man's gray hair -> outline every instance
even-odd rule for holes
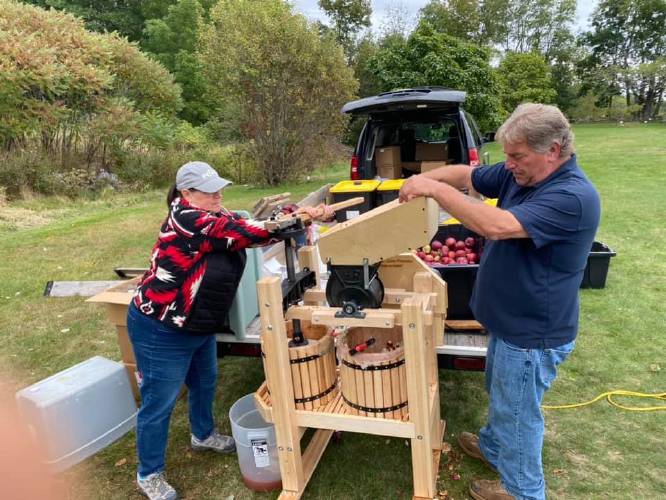
[[[533,103],[526,103],[518,106],[507,120],[501,125],[496,134],[497,141],[501,144],[513,144],[525,141],[529,148],[538,153],[546,153],[554,142],[561,146],[560,157],[569,157],[574,151],[574,136],[568,121],[561,111],[556,106]]]

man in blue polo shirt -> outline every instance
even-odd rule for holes
[[[474,499],[545,499],[545,485],[541,456],[545,423],[540,408],[543,395],[555,379],[558,365],[566,359],[573,349],[577,332],[579,311],[578,290],[600,218],[600,203],[597,191],[578,166],[573,146],[573,135],[567,120],[557,107],[538,104],[523,104],[518,107],[496,133],[507,160],[492,166],[473,168],[466,165],[449,166],[407,179],[399,193],[404,202],[418,196],[432,197],[448,212],[468,228],[487,238],[471,301],[473,314],[490,332],[486,364],[486,386],[489,396],[488,420],[478,436],[464,431],[459,437],[461,448],[469,455],[482,460],[499,473],[499,481],[473,480],[469,491]],[[489,198],[499,198],[496,208],[460,193],[463,188],[472,189]]]

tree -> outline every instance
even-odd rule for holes
[[[592,30],[582,36],[582,41],[591,52],[581,65],[581,72],[589,77],[585,79],[583,90],[593,91],[608,103],[613,95],[624,94],[627,106],[632,105],[632,100],[641,106],[638,118],[646,120],[656,116],[664,93],[666,82],[663,74],[664,58],[666,51],[666,2],[662,0],[602,0],[592,15]]]
[[[558,43],[566,40],[576,9],[576,0],[431,0],[421,11],[422,21],[430,24],[438,31],[472,42],[497,48],[504,52],[526,52],[539,51],[545,55],[547,61],[551,62],[553,52],[558,49]]]
[[[399,1],[388,3],[383,21],[379,28],[380,38],[384,39],[389,37],[396,36],[406,38],[411,30],[413,29],[414,20],[409,16],[409,12],[405,4]]]
[[[357,36],[361,29],[366,28],[370,26],[370,16],[372,12],[370,4],[370,0],[319,0],[318,5],[332,21],[333,25],[333,31],[338,42],[344,49],[349,62],[352,60],[355,50]]]
[[[574,105],[577,92],[577,83],[574,58],[576,54],[573,34],[570,29],[576,6],[576,0],[431,0],[421,11],[421,22],[430,24],[438,31],[496,50],[501,55],[514,52],[543,54],[554,76],[554,86],[557,93],[556,103],[563,109],[568,109]]]
[[[216,83],[211,87],[212,97],[221,104],[213,119],[226,125],[227,139],[236,137],[244,142],[266,183],[274,185],[308,171],[328,160],[331,144],[339,142],[346,120],[339,111],[342,105],[353,97],[357,84],[340,47],[329,37],[321,37],[314,26],[309,26],[302,16],[292,14],[290,6],[279,0],[222,0],[211,11],[211,22],[202,34],[200,57],[210,81]]]
[[[369,66],[370,62],[379,49],[378,44],[368,35],[363,38],[359,43],[353,63],[354,74],[359,83],[358,96],[365,97],[375,95],[381,91],[381,83]]]
[[[436,31],[430,25],[422,23],[410,36],[406,41],[392,40],[390,44],[381,48],[371,59],[369,67],[381,84],[382,91],[388,91],[393,89],[427,85],[440,86],[466,91],[468,95],[465,107],[473,113],[483,129],[488,130],[499,124],[505,113],[500,102],[500,84],[489,63],[490,51]]]
[[[179,0],[169,7],[165,17],[147,20],[144,31],[143,48],[153,54],[174,76],[177,83],[181,85],[183,91],[182,95],[185,103],[180,116],[191,123],[200,124],[207,122],[211,109],[211,104],[207,98],[209,93],[203,73],[203,69],[195,54],[199,35],[203,24],[204,9],[197,0]]]
[[[484,30],[481,19],[481,3],[477,0],[431,0],[420,10],[421,20],[431,25],[438,31],[469,42],[484,44],[485,38],[483,35]]]
[[[531,53],[519,53],[511,52],[506,55],[500,64],[498,72],[502,85],[502,102],[505,108],[510,111],[523,102],[535,102],[551,104],[557,96],[552,84],[550,69],[541,54],[535,52]]]
[[[83,19],[88,29],[99,32],[117,32],[132,41],[140,41],[146,15],[153,16],[162,16],[168,6],[174,0],[150,0],[146,1],[138,0],[28,0],[25,2],[45,8],[52,8],[65,11]]]

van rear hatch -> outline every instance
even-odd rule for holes
[[[467,92],[434,88],[413,89],[392,91],[350,102],[343,106],[342,112],[356,115],[361,114],[371,114],[387,112],[419,110],[434,109],[457,109],[465,100]]]

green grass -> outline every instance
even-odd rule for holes
[[[621,127],[614,125],[583,125],[575,127],[579,162],[600,192],[604,210],[598,237],[619,253],[611,261],[606,289],[582,291],[580,334],[575,352],[563,366],[545,404],[559,404],[584,401],[612,388],[651,392],[666,392],[666,322],[663,303],[666,299],[666,195],[666,126],[634,124]],[[34,199],[0,209],[0,270],[4,279],[0,285],[0,370],[12,374],[12,381],[3,380],[6,394],[96,354],[119,359],[114,330],[107,320],[103,308],[76,298],[42,298],[43,288],[47,280],[113,279],[113,266],[145,266],[159,224],[165,213],[163,193],[152,192],[134,195],[109,194],[96,201],[74,202],[58,199]],[[547,433],[543,451],[549,498],[659,498],[666,492],[665,412],[625,412],[603,402],[576,410],[546,410]],[[410,452],[405,440],[345,433],[340,443],[330,443],[303,498],[410,498],[412,489]],[[454,439],[461,430],[477,430],[484,420],[487,405],[481,372],[440,371],[442,415],[447,421],[447,437],[454,449],[441,468],[438,488],[454,498],[467,498],[467,482],[474,476],[493,477],[482,465],[462,455]],[[275,498],[276,494],[253,494],[243,487],[235,456],[196,455],[189,452],[186,406],[181,400],[173,416],[167,462],[170,479],[186,499]],[[64,475],[73,498],[140,498],[132,484],[136,464],[132,433]],[[220,380],[216,408],[222,431],[229,431],[227,412],[235,400],[257,388],[264,377],[260,359],[226,357],[220,361]],[[264,194],[291,191],[296,199],[323,184],[346,177],[346,166],[338,166],[305,183],[266,191],[243,186],[231,187],[224,203],[231,208],[248,208]],[[499,149],[494,146],[492,160],[500,160]]]

